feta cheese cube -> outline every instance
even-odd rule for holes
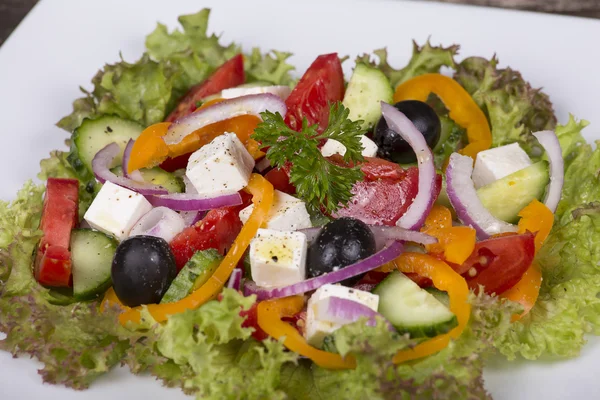
[[[275,95],[285,100],[289,96],[291,92],[291,88],[288,86],[278,85],[274,86],[269,86],[247,87],[239,87],[222,90],[220,98],[228,99],[254,94],[259,94],[270,93]]]
[[[208,197],[213,197],[232,194],[247,186],[254,164],[253,159],[236,135],[232,133],[226,133],[217,137],[212,141],[192,154],[187,165],[186,175],[199,194]]]
[[[346,151],[346,147],[339,142],[333,139],[328,139],[321,149],[321,152],[324,157],[327,157],[336,154],[344,155]],[[361,135],[360,141],[363,147],[362,155],[366,157],[375,157],[377,154],[378,148],[376,144],[370,139],[365,135]]]
[[[303,281],[305,279],[306,271],[307,238],[305,234],[300,232],[285,232],[269,229],[259,229],[255,238],[251,240],[249,253],[252,279],[260,286],[265,287],[282,287]]]
[[[339,285],[328,284],[318,288],[308,301],[305,337],[310,345],[317,347],[321,347],[324,338],[343,326],[340,322],[328,317],[324,309],[326,305],[326,299],[330,297],[337,297],[354,301],[361,303],[375,311],[378,310],[379,296],[368,292]]]
[[[472,179],[476,188],[484,186],[524,168],[529,167],[532,163],[526,152],[522,150],[517,142],[512,144],[503,146],[479,152],[477,155],[473,172]]]
[[[144,196],[131,190],[119,186],[107,181],[102,187],[85,214],[84,219],[92,228],[113,236],[119,240],[123,240],[128,237],[132,228],[139,219],[153,208],[152,206]]]
[[[267,221],[266,228],[275,230],[286,231],[294,231],[299,229],[310,228],[312,224],[304,202],[292,196],[280,191],[275,190],[274,202],[267,217]],[[240,219],[245,225],[253,210],[253,205],[250,205],[239,212]]]

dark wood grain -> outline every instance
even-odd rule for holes
[[[525,10],[580,16],[594,18],[600,18],[600,0],[436,0],[447,3],[468,4],[484,6]],[[4,42],[16,27],[38,0],[0,0],[0,45]]]

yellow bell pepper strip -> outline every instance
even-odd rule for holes
[[[283,344],[288,349],[311,359],[314,363],[323,368],[332,369],[352,369],[356,367],[355,359],[349,355],[344,358],[341,355],[324,351],[311,346],[307,342],[293,326],[281,320],[282,317],[289,317],[294,315],[302,310],[304,305],[304,300],[303,296],[293,296],[285,298],[263,301],[258,304],[257,311],[258,324],[263,331],[277,340],[284,338]]]
[[[426,101],[430,93],[436,94],[441,100],[449,111],[449,117],[466,130],[469,143],[460,153],[475,158],[478,152],[489,149],[492,143],[492,136],[486,116],[469,94],[460,84],[453,79],[440,74],[424,74],[408,80],[397,87],[394,96],[394,102],[406,100],[415,100]]]
[[[395,260],[398,270],[404,273],[416,273],[432,280],[435,287],[448,293],[450,302],[450,309],[457,317],[458,325],[448,333],[440,335],[419,344],[411,349],[399,351],[393,358],[394,363],[399,363],[424,357],[435,353],[446,347],[452,339],[458,338],[465,328],[469,320],[471,312],[471,306],[468,302],[469,290],[466,281],[446,263],[426,254],[406,252]]]
[[[273,202],[274,192],[272,184],[258,174],[253,174],[246,189],[253,197],[254,208],[250,217],[244,225],[224,258],[214,273],[206,283],[186,297],[176,302],[164,304],[152,304],[147,306],[149,312],[157,322],[163,322],[171,315],[177,314],[189,309],[196,309],[208,301],[215,298],[224,286],[232,272],[244,254],[256,232],[266,219]],[[139,321],[140,315],[140,306],[123,312],[120,317],[120,323],[125,324],[130,321]]]
[[[511,321],[513,322],[518,320],[525,316],[534,306],[538,298],[542,280],[542,276],[539,268],[534,261],[518,283],[506,292],[502,293],[500,297],[519,303],[523,306],[524,311],[520,314],[513,314]]]
[[[169,157],[173,158],[193,152],[226,132],[234,132],[255,159],[263,157],[264,153],[259,150],[258,145],[250,136],[261,120],[257,117],[252,115],[242,115],[208,125],[187,135],[181,142],[175,144],[167,145],[163,139],[167,132],[170,124],[164,122],[152,125],[144,130],[135,142],[132,151],[128,167],[129,172],[142,168],[154,167],[164,161]]]
[[[549,234],[552,228],[554,220],[554,215],[550,209],[542,203],[535,199],[531,203],[521,210],[518,214],[521,218],[518,223],[518,233],[522,234],[528,231],[536,234],[535,241],[536,252],[540,250],[542,246]]]
[[[444,258],[451,263],[461,264],[472,254],[476,241],[476,232],[473,228],[464,226],[456,227],[452,225],[452,218],[451,211],[446,207],[439,205],[434,205],[420,231],[438,239],[438,243],[426,245],[427,251],[431,253],[444,253]]]

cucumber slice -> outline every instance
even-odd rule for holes
[[[349,109],[349,114],[348,118],[353,121],[358,120],[364,120],[363,128],[367,129],[371,129],[381,116],[381,107],[380,102],[384,101],[388,103],[393,103],[393,91],[389,79],[378,69],[359,62],[355,68],[352,76],[348,84],[346,92],[343,101],[343,105]]]
[[[196,252],[179,273],[161,300],[161,304],[169,303],[177,301],[185,297],[194,290],[200,287],[207,281],[217,268],[223,258],[215,248]]]
[[[114,116],[102,116],[94,119],[85,119],[79,127],[73,133],[70,152],[68,160],[75,170],[84,175],[92,175],[92,169],[91,163],[96,153],[110,143],[115,142],[124,150],[127,143],[130,139],[136,139],[143,130],[143,126],[133,121],[127,120]],[[114,159],[113,166],[122,164],[122,152]]]
[[[540,161],[482,187],[477,190],[477,195],[483,204],[495,218],[511,223],[515,223],[518,219],[518,213],[534,199],[541,199],[549,182],[549,169],[547,161]]]
[[[113,259],[118,243],[114,238],[108,236],[103,233],[89,229],[78,229],[71,232],[71,250],[73,281],[73,295],[76,299],[81,300],[91,299],[105,292],[111,286],[111,269]]]
[[[442,291],[434,287],[429,287],[424,289],[425,290],[436,298],[441,303],[447,307],[449,307],[449,297],[447,293],[448,292]]]
[[[182,178],[166,171],[159,167],[155,167],[148,169],[144,168],[140,170],[142,177],[146,182],[161,186],[168,190],[171,193],[183,193],[185,189],[185,185]],[[123,171],[121,166],[118,166],[111,169],[111,172],[118,176],[123,176]]]
[[[412,338],[427,337],[433,337],[448,332],[458,324],[456,317],[449,309],[432,295],[420,287],[402,273],[395,271],[387,276],[372,292],[380,296],[378,311],[401,333],[409,333]]]

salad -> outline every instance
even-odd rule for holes
[[[0,325],[2,351],[39,358],[44,366],[39,372],[44,382],[83,390],[116,365],[127,365],[133,373],[147,373],[198,398],[275,399],[489,398],[481,375],[487,356],[498,352],[508,358],[577,357],[588,333],[600,334],[600,183],[600,154],[580,135],[588,122],[573,117],[559,125],[547,94],[530,86],[516,70],[498,67],[498,60],[470,56],[457,63],[458,46],[415,45],[409,64],[398,70],[389,65],[385,48],[356,58],[347,82],[341,64],[352,62],[335,53],[321,55],[296,79],[287,52],[244,52],[235,44],[223,45],[217,36],[207,34],[209,9],[178,18],[183,29],[171,32],[161,23],[146,39],[146,52],[138,62],[107,65],[92,79],[94,89],[73,102],[73,112],[57,123],[70,133],[69,149],[55,151],[41,162],[41,185],[27,181],[12,203],[0,203]],[[443,66],[452,70],[451,76],[439,74]]]

